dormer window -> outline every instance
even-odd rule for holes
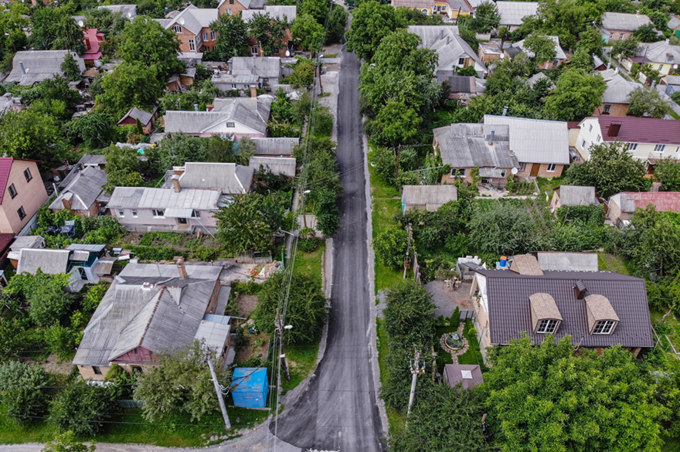
[[[544,293],[535,293],[529,297],[531,314],[532,330],[534,334],[554,334],[558,329],[563,319],[554,299],[550,294]]]
[[[609,300],[605,296],[596,294],[585,296],[586,311],[588,326],[590,334],[606,335],[611,334],[615,331],[616,327],[620,320]]]
[[[607,320],[603,320],[596,323],[595,327],[593,331],[593,334],[610,334],[613,330],[616,324],[616,322]]]

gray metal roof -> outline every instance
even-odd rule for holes
[[[500,26],[504,26],[521,25],[524,17],[537,15],[539,3],[535,2],[511,1],[497,1],[496,4],[498,12],[500,16]]]
[[[562,121],[553,121],[501,116],[485,115],[483,121],[485,125],[509,125],[509,147],[516,155],[519,162],[532,163],[544,163],[569,164],[569,141],[567,123]]]
[[[652,22],[647,15],[641,14],[620,13],[614,12],[605,12],[602,17],[602,28],[603,28],[609,31],[619,30],[626,31],[634,31],[644,25],[652,24]]]
[[[560,60],[566,60],[566,55],[564,51],[561,47],[559,42],[559,38],[556,36],[542,36],[552,40],[555,44],[554,48],[556,52],[556,56],[555,59]],[[512,44],[513,47],[520,49],[530,57],[534,57],[535,56],[534,52],[533,52],[524,47],[525,40],[522,40]]]
[[[292,155],[295,146],[299,144],[299,138],[292,138],[283,137],[279,138],[258,138],[252,139],[256,149],[256,155]]]
[[[680,76],[674,75],[668,75],[665,77],[665,81],[667,85],[676,85],[680,86]]]
[[[434,129],[433,132],[442,156],[443,163],[456,168],[463,168],[484,167],[509,169],[518,166],[518,159],[510,154],[508,130],[508,125],[501,125],[493,126],[481,124],[455,123],[445,127]],[[490,144],[493,136],[493,144]]]
[[[408,31],[419,36],[422,42],[421,46],[432,50],[436,52],[438,56],[438,60],[437,69],[450,69],[458,65],[459,58],[472,58],[475,62],[475,69],[479,72],[484,73],[488,72],[486,67],[477,54],[462,37],[458,34],[458,28],[451,26],[409,26]]]
[[[209,189],[182,189],[178,194],[172,188],[117,187],[113,191],[107,207],[114,208],[135,208],[152,209],[181,208],[191,208],[197,210],[217,210],[221,191]]]
[[[183,132],[189,134],[200,134],[205,133],[227,122],[237,122],[242,125],[250,128],[259,133],[266,133],[272,100],[270,96],[260,96],[256,99],[248,98],[237,98],[215,99],[213,111],[167,111],[164,117],[165,133]]]
[[[432,211],[436,210],[445,204],[451,201],[457,201],[457,189],[455,185],[404,185],[402,193],[402,203],[405,205],[425,205],[427,210]]]
[[[573,271],[596,272],[599,270],[598,257],[598,253],[572,252],[554,252],[543,251],[535,253],[539,264],[543,271]]]
[[[533,88],[536,83],[541,80],[549,78],[543,72],[539,72],[528,79],[527,78],[527,83]],[[555,84],[551,81],[551,88],[549,89],[553,89],[555,88]]]
[[[83,338],[72,364],[83,365],[108,366],[111,361],[137,347],[142,346],[156,353],[188,345],[193,340],[203,318],[222,270],[221,266],[197,265],[186,265],[188,278],[180,279],[176,264],[145,264],[129,263],[114,281],[97,308],[84,332]],[[145,283],[151,284],[148,288],[141,287]]]
[[[233,84],[258,84],[260,78],[256,75],[239,75],[231,74],[224,72],[220,72],[219,74],[215,74],[211,76],[211,80],[214,84],[218,83]]]
[[[120,5],[104,5],[97,7],[100,9],[107,9],[114,13],[119,12],[123,15],[122,16],[130,20],[137,16],[137,5],[133,4],[122,4]]]
[[[580,186],[562,185],[556,189],[559,195],[561,204],[564,206],[599,205],[600,204],[595,195],[595,188],[591,186]]]
[[[254,172],[253,168],[243,166],[230,163],[192,162],[186,162],[184,168],[184,172],[179,178],[180,186],[184,189],[207,189],[218,190],[223,194],[230,195],[246,193],[250,191]],[[166,176],[166,180],[164,187],[168,188],[172,187],[172,180]]]
[[[218,19],[219,12],[217,8],[200,8],[190,4],[190,5],[170,21],[163,26],[168,29],[174,25],[179,25],[197,35],[200,33],[203,28],[209,28],[211,24]]]
[[[265,5],[263,10],[255,10],[251,9],[242,11],[241,15],[243,22],[249,22],[253,19],[255,15],[261,15],[268,14],[273,19],[277,19],[291,24],[295,19],[297,14],[297,10],[296,6],[284,5]]]
[[[86,166],[83,170],[75,169],[75,175],[69,184],[48,207],[52,210],[60,210],[64,209],[63,201],[65,197],[71,198],[71,210],[88,210],[96,201],[107,181],[107,173],[96,166]]]
[[[77,63],[81,73],[85,70],[84,60],[77,53],[66,50],[31,50],[29,51],[20,51],[15,54],[13,61],[13,69],[3,83],[17,82],[21,85],[29,85],[40,82],[58,75],[64,76],[61,66],[67,53],[71,54]]]
[[[669,21],[667,23],[667,27],[672,30],[676,29],[676,28],[680,27],[680,18],[674,15],[670,15]]]
[[[135,120],[139,119],[139,120],[142,125],[146,125],[150,122],[157,110],[157,108],[155,108],[150,112],[133,107],[120,119],[119,123],[129,117],[135,119]]]
[[[66,250],[81,250],[90,252],[94,252],[98,253],[105,249],[106,245],[96,244],[79,244],[75,243],[67,246]]]
[[[39,267],[43,273],[50,274],[61,274],[67,272],[71,251],[63,249],[46,249],[24,248],[19,251],[19,258],[17,270],[17,274],[27,273],[35,275]]]
[[[607,74],[602,74],[606,81],[607,87],[603,95],[603,103],[619,103],[628,104],[629,102],[628,97],[631,92],[642,85],[634,82],[630,82],[622,77],[621,75],[611,70],[607,70],[605,71],[601,71]]]
[[[451,364],[445,364],[444,369],[444,379],[447,384],[452,387],[461,382],[463,389],[470,389],[484,382],[481,369],[479,365]]]
[[[10,251],[18,251],[24,248],[45,248],[45,241],[43,237],[38,235],[32,235],[30,236],[17,236],[14,241],[10,246]]]
[[[408,25],[408,32],[418,35],[421,39],[423,47],[429,48],[438,41],[445,40],[447,36],[459,35],[459,31],[458,26],[452,25]]]
[[[277,175],[284,175],[290,177],[295,177],[296,171],[296,158],[276,157],[264,157],[254,156],[250,158],[249,165],[254,171],[258,171],[262,167]]]
[[[476,272],[486,276],[489,317],[489,329],[492,344],[505,344],[514,339],[519,339],[524,331],[537,344],[542,342],[546,335],[532,333],[532,328],[529,297],[536,293],[547,293],[553,297],[564,320],[554,335],[557,341],[570,334],[572,343],[585,347],[607,347],[617,345],[625,347],[652,347],[654,343],[645,284],[642,279],[610,272],[602,272],[548,271],[540,276],[521,275],[510,271],[477,269]],[[585,300],[576,300],[574,286],[579,280],[586,286],[586,295],[600,294],[608,299],[621,321],[611,335],[589,334],[586,311]]]
[[[636,55],[641,57],[645,57],[647,61],[657,63],[676,64],[680,63],[680,46],[672,45],[664,40],[652,43],[644,43],[640,44],[638,53]]]
[[[281,57],[234,57],[229,60],[229,64],[232,75],[254,76],[264,78],[281,78]]]

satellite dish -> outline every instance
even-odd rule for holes
[[[511,173],[514,175],[516,175],[518,172],[518,168],[514,167],[511,169]]]
[[[84,25],[84,23],[81,19],[79,22],[78,20],[78,25],[81,27],[85,26]]]
[[[290,57],[290,50],[286,50],[286,57]]]
[[[185,23],[185,22],[184,18],[180,18],[178,22],[182,25],[186,24]]]

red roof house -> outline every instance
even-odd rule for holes
[[[680,192],[623,192],[612,196],[609,201],[609,206],[608,215],[610,220],[616,224],[623,221],[629,221],[636,209],[639,208],[645,209],[649,204],[654,205],[657,212],[680,212]]]
[[[91,63],[96,60],[98,60],[102,57],[102,53],[100,50],[100,45],[104,40],[104,34],[95,29],[86,28],[82,31],[84,31],[84,41],[86,46],[86,50],[82,57],[87,64],[88,60]]]

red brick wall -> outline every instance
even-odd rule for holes
[[[123,355],[112,361],[113,362],[121,364],[121,363],[126,364],[148,363],[156,360],[156,356],[149,350],[141,346]]]

